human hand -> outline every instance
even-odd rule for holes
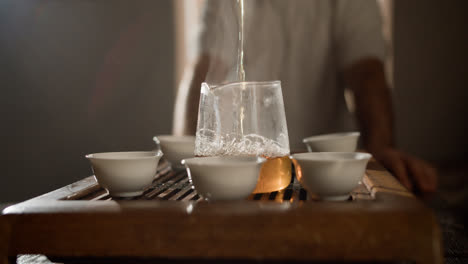
[[[374,157],[385,167],[392,172],[403,185],[411,191],[418,191],[424,194],[432,193],[437,190],[437,185],[438,175],[436,169],[427,162],[419,158],[410,155],[394,148],[387,148],[375,151],[371,151]]]

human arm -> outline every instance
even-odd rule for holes
[[[209,69],[210,59],[208,55],[201,55],[194,66],[187,67],[177,93],[174,111],[173,134],[176,135],[194,135],[196,130],[198,111],[198,107],[200,96],[200,90],[201,84],[205,79]]]
[[[396,149],[394,139],[394,121],[391,92],[387,85],[385,78],[383,63],[385,56],[385,46],[382,34],[382,26],[379,8],[375,1],[361,0],[342,0],[337,2],[334,19],[334,37],[337,54],[337,62],[345,84],[354,94],[355,109],[357,120],[361,130],[364,147],[379,161],[388,169],[410,190],[418,190],[422,192],[432,192],[436,190],[437,184],[437,172],[428,162]]]
[[[437,172],[428,162],[396,149],[394,141],[393,111],[390,91],[386,83],[383,64],[379,59],[371,57],[359,60],[348,67],[344,69],[343,76],[346,84],[352,91],[354,95],[356,110],[356,115],[362,134],[364,147],[379,161],[395,175],[402,183],[406,187],[411,190],[416,190],[426,193],[434,192],[437,187]]]
[[[225,78],[230,68],[228,61],[233,56],[229,56],[235,49],[235,34],[228,34],[225,32],[235,32],[237,29],[237,24],[231,22],[232,17],[226,18],[236,1],[205,0],[204,3],[200,28],[198,38],[198,57],[195,62],[187,66],[177,92],[174,109],[173,135],[194,135],[196,131],[201,86],[202,82],[207,82],[211,84],[217,84],[225,82]]]

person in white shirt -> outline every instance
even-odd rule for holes
[[[425,161],[395,149],[393,135],[393,118],[391,94],[385,79],[383,64],[385,53],[380,13],[376,1],[370,0],[245,0],[244,62],[247,81],[262,81],[281,80],[291,149],[298,150],[303,149],[302,139],[311,135],[360,129],[362,135],[363,147],[385,166],[394,173],[407,188],[426,192],[435,192],[437,185],[437,174],[435,169]],[[199,57],[191,76],[186,76],[179,89],[175,109],[174,134],[195,134],[200,87],[203,81],[215,84],[237,81],[238,22],[236,18],[238,1],[218,0],[207,0],[203,17],[203,27],[200,34]],[[345,87],[354,95],[355,113],[349,112],[344,95]]]

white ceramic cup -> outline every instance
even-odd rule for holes
[[[358,140],[360,133],[358,132],[346,132],[344,133],[340,133],[326,134],[308,137],[303,139],[303,143],[305,143],[309,152],[352,152],[356,151]]]
[[[168,160],[171,164],[173,168],[185,168],[181,163],[182,160],[186,158],[190,158],[194,157],[195,143],[195,136],[186,136],[164,135],[154,136],[153,140],[156,144],[164,154],[164,158]]]
[[[186,167],[189,178],[199,195],[208,200],[238,200],[247,198],[255,188],[257,183],[261,166],[266,160],[265,158],[257,157],[221,156],[223,157],[204,157],[184,159],[183,163]]]
[[[306,153],[293,154],[292,157],[299,164],[299,168],[296,168],[296,175],[301,184],[310,192],[316,194],[323,200],[345,200],[349,198],[349,194],[353,189],[357,187],[365,174],[366,166],[372,156],[368,153],[346,152],[310,152]]]
[[[109,192],[110,196],[123,197],[131,197],[141,195],[146,188],[150,186],[156,174],[159,160],[163,154],[159,151],[153,152],[148,152],[141,151],[137,152],[114,152],[89,154],[85,156],[91,163],[93,172],[98,183]]]

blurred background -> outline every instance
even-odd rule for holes
[[[150,0],[128,1],[48,0],[26,1],[4,0],[0,2],[0,48],[1,122],[0,137],[2,141],[0,195],[0,203],[21,201],[55,189],[90,175],[91,171],[84,154],[95,152],[130,150],[151,150],[154,146],[153,135],[171,133],[174,97],[185,66],[193,61],[196,55],[196,37],[202,0]],[[465,103],[468,99],[467,44],[466,1],[446,1],[426,0],[384,0],[380,2],[384,19],[384,32],[390,49],[387,72],[393,87],[395,100],[397,144],[402,149],[433,162],[441,169],[441,180],[445,198],[455,203],[467,200],[468,140],[466,134],[468,110]]]

